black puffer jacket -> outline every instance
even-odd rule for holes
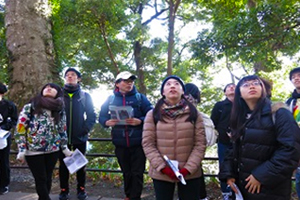
[[[245,132],[243,136],[234,143],[233,148],[226,156],[224,162],[221,167],[219,178],[225,181],[229,178],[235,178],[237,184],[243,195],[245,200],[289,200],[291,191],[291,177],[293,172],[296,168],[300,157],[300,130],[289,110],[284,108],[279,108],[275,113],[275,125],[272,119],[271,105],[268,101],[263,108],[260,119],[254,118],[250,118],[246,125]],[[247,183],[245,180],[251,173],[261,184],[261,192],[258,194],[250,194],[245,188]]]

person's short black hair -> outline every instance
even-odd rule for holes
[[[294,73],[300,73],[300,67],[299,67],[292,69],[289,74],[289,79],[291,80]]]
[[[196,101],[197,99],[197,103],[200,103],[201,97],[200,98],[201,94],[201,93],[199,89],[195,84],[191,83],[187,83],[186,85],[185,83],[185,95],[189,95],[190,94]]]
[[[225,94],[225,92],[228,86],[232,85],[236,85],[234,83],[230,83],[226,85],[223,90]]]
[[[0,94],[5,94],[7,92],[7,88],[4,84],[0,82]]]

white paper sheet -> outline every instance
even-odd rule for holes
[[[87,164],[88,162],[88,161],[84,155],[77,149],[76,149],[70,157],[65,157],[63,160],[65,163],[71,175],[77,171]]]

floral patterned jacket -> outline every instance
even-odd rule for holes
[[[66,118],[65,112],[63,112],[63,116],[58,124],[54,124],[54,122],[50,115],[50,112],[44,111],[42,115],[34,115],[30,118],[31,112],[31,104],[26,104],[23,108],[19,116],[18,123],[16,129],[15,138],[20,152],[24,152],[27,150],[32,151],[45,152],[49,152],[58,151],[60,147],[63,150],[67,148]]]

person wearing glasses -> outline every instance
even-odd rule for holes
[[[115,153],[122,171],[124,180],[124,191],[126,196],[125,200],[140,200],[143,187],[143,175],[145,167],[146,158],[141,144],[144,119],[148,111],[152,109],[152,106],[146,96],[138,92],[134,84],[134,82],[138,77],[127,71],[123,71],[116,76],[115,83],[114,94],[108,97],[105,103],[101,106],[101,110],[99,116],[99,123],[105,128],[111,127],[112,142],[115,146]],[[120,109],[118,110],[111,110],[111,106]],[[115,118],[117,114],[120,118]]]
[[[236,87],[230,123],[231,131],[231,137],[233,141],[233,148],[227,151],[224,162],[222,163],[219,175],[219,179],[225,181],[237,195],[239,189],[244,199],[251,200],[264,200],[268,199],[285,200],[290,199],[291,193],[291,179],[293,171],[296,169],[300,156],[300,130],[290,111],[284,107],[284,103],[278,103],[272,106],[267,94],[265,87],[261,79],[255,75],[243,77],[239,82]]]
[[[294,118],[298,125],[299,127],[300,125],[300,67],[298,67],[291,70],[289,76],[290,80],[294,86],[295,88],[291,96],[287,101],[286,103],[293,114]],[[299,164],[295,175],[296,181],[296,189],[298,197],[299,200],[300,198],[300,167]]]

